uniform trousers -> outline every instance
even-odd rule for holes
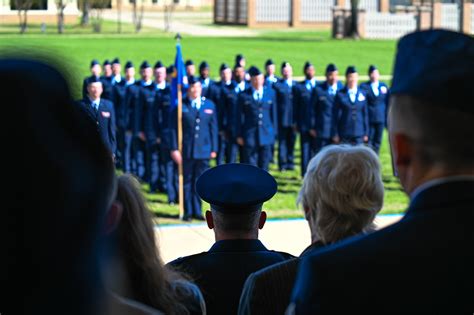
[[[294,150],[296,139],[296,133],[292,127],[280,127],[278,135],[279,142],[278,153],[278,162],[280,171],[283,170],[290,170],[294,169]]]
[[[198,178],[205,170],[209,168],[209,159],[183,159],[183,168],[184,208],[185,216],[189,217],[194,216],[198,216],[202,215],[201,204],[201,200],[197,193],[195,188],[195,184]]]
[[[369,125],[369,140],[368,142],[370,147],[378,154],[379,154],[384,128],[384,124],[382,123],[374,123]]]

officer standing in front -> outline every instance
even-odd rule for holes
[[[342,84],[338,79],[338,68],[333,64],[329,64],[326,68],[326,80],[324,83],[318,84],[314,90],[313,100],[314,116],[314,124],[310,132],[315,135],[316,139],[314,156],[324,147],[332,143],[332,139],[335,133],[334,118],[333,119],[334,111],[334,103],[337,92],[343,88]]]
[[[275,180],[268,172],[251,165],[233,163],[217,166],[206,171],[198,180],[196,184],[196,190],[200,197],[211,205],[211,210],[206,212],[206,219],[208,227],[213,230],[216,241],[209,251],[177,259],[169,263],[170,266],[187,273],[194,279],[202,291],[206,303],[207,315],[237,314],[240,295],[245,281],[251,273],[273,264],[285,261],[294,257],[287,253],[268,250],[258,238],[259,229],[263,229],[266,221],[266,212],[262,211],[263,203],[271,198],[277,191],[277,184]]]
[[[300,158],[301,162],[301,176],[303,177],[306,172],[306,168],[315,151],[315,139],[316,133],[312,128],[315,123],[315,118],[313,109],[313,92],[316,86],[316,79],[314,78],[315,72],[314,65],[309,62],[306,62],[303,69],[305,76],[305,80],[297,84],[294,95],[295,103],[294,101],[295,108],[294,108],[296,127],[297,125],[297,130],[300,134],[300,148],[301,154]]]
[[[335,120],[336,132],[334,138],[334,142],[338,143],[340,142],[354,145],[361,144],[368,141],[369,124],[367,102],[366,92],[358,87],[358,74],[356,68],[353,66],[349,66],[346,71],[346,86],[337,93],[334,106],[335,106],[335,111],[333,119]]]
[[[370,65],[368,72],[370,81],[361,85],[361,89],[365,89],[366,93],[369,117],[369,135],[368,144],[378,155],[380,149],[384,128],[386,127],[389,99],[389,90],[386,84],[379,81],[379,70],[374,65]]]
[[[276,99],[278,107],[278,162],[280,171],[290,170],[294,170],[294,151],[296,139],[296,129],[294,113],[294,98],[297,82],[293,80],[292,76],[293,74],[291,65],[287,62],[283,62],[281,67],[282,79],[277,83],[274,86],[276,94]]]
[[[242,162],[256,166],[268,171],[271,155],[271,146],[274,142],[277,128],[277,110],[274,89],[264,85],[264,76],[257,67],[251,67],[249,71],[252,87],[246,90],[239,95],[237,120],[241,121],[240,127],[238,133],[237,143],[243,148],[243,160]]]
[[[101,98],[101,95],[103,90],[102,81],[98,78],[93,78],[89,80],[87,88],[88,92],[87,97],[78,102],[81,109],[86,112],[89,117],[97,124],[98,131],[101,138],[109,150],[112,156],[115,156],[116,146],[115,127],[115,115],[112,101]]]
[[[171,155],[176,164],[183,164],[184,190],[184,221],[190,221],[194,218],[200,220],[204,220],[201,208],[201,200],[195,190],[195,184],[197,179],[209,166],[210,159],[216,157],[218,146],[218,129],[216,108],[214,103],[210,100],[202,97],[202,87],[200,82],[194,77],[188,77],[189,88],[186,96],[183,100],[182,109],[182,132],[183,136],[182,155],[178,149],[177,108],[174,108],[171,117]]]

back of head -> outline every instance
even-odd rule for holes
[[[307,211],[306,215],[314,235],[324,243],[332,243],[357,234],[370,231],[373,227],[372,223],[376,215],[381,209],[383,205],[384,190],[381,175],[381,167],[377,156],[370,148],[363,146],[339,145],[341,146],[327,146],[310,161],[299,196],[298,200]]]
[[[0,89],[5,105],[5,117],[14,117],[14,123],[8,128],[14,142],[8,148],[14,152],[21,150],[21,154],[9,154],[7,163],[14,174],[7,174],[8,185],[7,202],[11,202],[6,223],[12,236],[15,231],[23,231],[23,259],[27,264],[21,272],[31,285],[21,287],[21,293],[25,298],[25,313],[46,313],[53,314],[66,312],[70,314],[93,314],[99,305],[101,289],[99,265],[102,244],[100,234],[103,217],[111,201],[114,188],[114,169],[109,154],[98,136],[94,125],[73,104],[68,84],[60,72],[53,67],[37,61],[4,58],[0,60]],[[9,240],[12,264],[20,262],[19,244]],[[10,272],[11,281],[15,281],[17,274]]]
[[[443,30],[431,30],[409,34],[400,40],[394,68],[394,74],[391,91],[392,95],[391,100],[389,126],[391,134],[403,134],[408,137],[417,150],[416,156],[421,160],[420,164],[429,166],[438,165],[448,171],[454,171],[472,168],[474,164],[474,129],[471,124],[474,119],[474,108],[473,104],[474,92],[472,85],[474,81],[474,39],[470,36],[455,32]]]

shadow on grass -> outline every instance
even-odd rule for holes
[[[155,219],[156,218],[162,218],[175,219],[179,219],[179,214],[176,214],[176,215],[163,212],[157,211],[153,211],[152,213]]]

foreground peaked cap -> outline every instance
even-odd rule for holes
[[[273,177],[267,172],[257,167],[248,164],[230,163],[211,168],[204,172],[198,179],[196,183],[196,189],[199,196],[205,201],[211,204],[212,208],[215,210],[227,213],[242,213],[251,212],[260,209],[262,203],[272,198],[277,191],[277,183]]]
[[[413,96],[430,102],[435,105],[470,113],[474,113],[474,90],[473,86],[474,78],[474,38],[460,33],[444,30],[430,30],[411,33],[405,36],[399,41],[396,59],[394,67],[391,94],[400,94]]]

